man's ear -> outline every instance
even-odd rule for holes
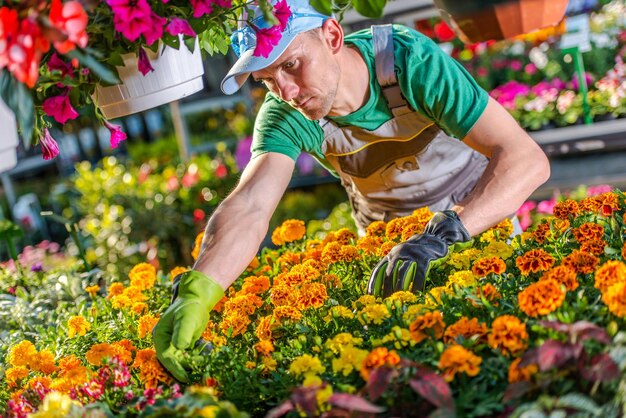
[[[322,25],[322,36],[330,50],[334,54],[338,53],[341,49],[343,45],[344,36],[343,29],[337,20],[332,18],[328,18]]]

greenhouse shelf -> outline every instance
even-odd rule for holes
[[[582,124],[559,128],[533,132],[528,133],[541,147],[548,156],[557,156],[569,154],[592,153],[626,149],[626,117],[614,120],[598,122],[591,124]]]

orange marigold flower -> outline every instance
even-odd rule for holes
[[[188,269],[190,268],[179,266],[175,267],[169,272],[170,279],[173,281],[174,278],[179,275],[190,270]]]
[[[259,353],[265,356],[269,356],[274,350],[274,346],[272,342],[268,339],[264,339],[253,345],[254,349]]]
[[[600,256],[604,254],[607,243],[602,239],[598,239],[594,240],[588,240],[581,243],[580,250],[582,252],[588,253]]]
[[[391,220],[387,223],[386,228],[385,234],[389,240],[394,240],[402,236],[402,232],[407,221],[403,218],[396,218]]]
[[[565,232],[570,228],[570,224],[569,220],[565,219],[553,219],[551,222],[552,227],[552,231],[558,233],[554,235],[557,236]]]
[[[134,302],[131,307],[130,311],[135,314],[140,315],[148,311],[148,306],[146,303],[142,302]]]
[[[322,251],[322,256],[321,258],[324,263],[332,264],[340,261],[342,245],[338,241],[334,241],[325,245]]]
[[[412,338],[418,343],[429,337],[432,337],[439,340],[442,336],[444,331],[445,325],[441,311],[434,311],[432,312],[428,312],[418,317],[410,324],[409,329]]]
[[[202,247],[202,243],[204,236],[204,231],[201,231],[196,237],[194,243],[194,247],[191,253],[191,255],[194,260],[197,260],[198,257]]]
[[[268,276],[250,276],[245,279],[241,289],[238,293],[241,294],[259,294],[266,291],[270,288],[270,282]]]
[[[533,238],[540,244],[543,244],[551,232],[550,229],[550,225],[548,222],[544,221],[538,225],[532,233]]]
[[[522,275],[526,276],[531,273],[535,273],[540,271],[544,271],[552,267],[555,261],[554,257],[542,249],[534,249],[526,252],[524,255],[517,257],[516,262],[517,267],[519,268]]]
[[[17,384],[19,381],[28,377],[29,371],[26,367],[22,366],[17,366],[9,368],[5,371],[5,379],[8,384],[9,388],[13,387],[17,387]]]
[[[281,226],[281,237],[283,241],[288,243],[296,241],[301,239],[306,235],[306,230],[305,223],[301,220],[297,220],[291,219],[283,222]]]
[[[619,210],[618,197],[616,193],[610,192],[605,192],[595,197],[596,201],[598,201],[600,205],[599,212],[601,214],[604,216],[610,216],[615,211]]]
[[[100,290],[100,286],[96,285],[92,285],[94,286],[87,286],[85,289],[85,290],[90,296],[91,297],[95,297]]]
[[[262,317],[257,325],[255,332],[256,337],[261,341],[266,340],[271,340],[272,336],[272,330],[279,325],[276,320],[271,314],[266,316]]]
[[[279,324],[283,319],[299,321],[302,317],[302,312],[296,308],[292,306],[278,306],[273,310],[273,315],[277,320]]]
[[[122,294],[125,288],[123,284],[119,282],[113,282],[108,288],[108,294],[107,299],[111,299],[116,296]]]
[[[328,288],[340,288],[344,285],[343,284],[340,278],[336,275],[331,273],[332,274],[326,274],[321,278],[321,282]]]
[[[283,285],[276,285],[271,288],[270,293],[270,299],[272,303],[276,306],[290,305],[294,304],[297,299],[299,292],[287,286]]]
[[[470,351],[459,345],[455,344],[447,348],[442,354],[437,367],[443,372],[442,376],[447,382],[451,382],[457,373],[464,373],[470,376],[476,376],[480,371],[480,365],[483,359]]]
[[[16,367],[21,366],[28,366],[32,363],[34,356],[38,353],[33,343],[27,340],[24,340],[14,346],[10,349],[9,354],[8,360],[9,364]]]
[[[611,286],[603,293],[602,298],[603,301],[607,306],[610,312],[619,317],[622,318],[626,317],[626,282],[621,281]]]
[[[101,366],[103,359],[111,358],[115,356],[116,352],[115,348],[111,344],[107,343],[99,343],[94,345],[86,352],[85,356],[86,360],[91,364],[95,366]]]
[[[275,261],[282,266],[284,270],[288,270],[291,267],[298,264],[302,261],[302,254],[298,253],[294,253],[290,251],[286,251]]]
[[[60,359],[58,365],[62,375],[73,369],[77,368],[82,366],[81,360],[74,355],[71,354],[66,357]]]
[[[354,242],[357,238],[356,234],[347,228],[341,228],[335,232],[334,237],[335,240],[343,245],[348,245]]]
[[[556,203],[553,209],[553,213],[556,218],[563,219],[568,219],[570,216],[574,218],[578,215],[579,211],[579,207],[577,202],[572,199],[567,199],[564,201]]]
[[[403,228],[401,236],[401,241],[405,241],[414,236],[423,232],[426,224],[414,222],[407,222]]]
[[[475,261],[472,267],[472,272],[475,276],[480,277],[484,277],[491,273],[498,275],[504,273],[506,269],[506,265],[504,261],[499,257],[485,257],[479,259]]]
[[[380,237],[384,236],[386,231],[386,222],[382,221],[373,221],[366,229],[366,236],[375,237],[375,236]]]
[[[419,208],[414,210],[411,216],[419,218],[419,222],[426,224],[432,217],[433,216],[433,212],[427,207],[421,207]]]
[[[396,243],[392,241],[388,241],[383,243],[383,244],[379,249],[376,254],[377,256],[382,257],[386,256],[396,244]]]
[[[593,222],[587,222],[576,228],[572,229],[572,232],[576,239],[580,242],[591,240],[601,239],[604,234],[604,228],[603,226]]]
[[[500,240],[505,240],[512,235],[514,229],[512,222],[509,218],[506,218],[494,226],[489,229],[493,232],[495,237]]]
[[[328,297],[326,286],[320,283],[311,283],[302,287],[300,290],[297,300],[297,304],[299,309],[303,310],[311,307],[316,308],[323,306]]]
[[[148,263],[139,263],[133,267],[129,273],[129,278],[131,278],[132,279],[134,275],[141,274],[139,275],[146,274],[156,276],[156,270],[154,266]]]
[[[149,314],[140,317],[137,324],[137,335],[140,340],[151,334],[152,330],[159,320],[159,318],[152,315],[153,314]]]
[[[35,355],[31,364],[31,368],[36,371],[40,372],[47,375],[54,373],[57,369],[55,362],[55,357],[53,353],[48,350],[42,350]]]
[[[400,358],[394,349],[390,351],[383,347],[379,347],[372,350],[368,355],[363,362],[360,370],[360,374],[365,381],[369,380],[370,373],[375,369],[379,367],[386,366],[392,367],[396,365],[400,362]]]
[[[527,315],[531,317],[535,317],[549,314],[559,308],[565,299],[565,292],[561,289],[561,285],[555,280],[551,279],[545,279],[532,284],[518,294],[518,301],[520,309]]]
[[[458,321],[451,325],[445,330],[444,337],[444,342],[448,344],[453,343],[457,338],[461,336],[467,339],[477,336],[481,340],[488,332],[487,326],[483,323],[479,323],[477,318],[468,319],[467,317],[463,316]]]
[[[161,365],[154,354],[153,356],[145,356],[140,366],[138,366],[140,379],[144,384],[144,388],[155,388],[161,384],[169,384],[172,380],[169,374]]]
[[[153,287],[156,280],[156,272],[154,267],[149,264],[145,263],[141,263],[140,265],[134,267],[129,274],[130,280],[130,287],[134,287],[140,290],[145,290],[149,289]],[[137,269],[137,268],[141,266],[141,269]],[[143,266],[149,266],[149,268]]]
[[[238,313],[234,313],[225,317],[220,324],[220,327],[223,333],[232,337],[240,335],[246,332],[248,326],[251,322],[249,317]]]
[[[530,364],[524,367],[520,367],[519,365],[522,359],[518,358],[511,362],[508,371],[508,383],[515,383],[524,381],[528,382],[532,376],[538,372],[538,368],[536,364]]]
[[[84,336],[91,328],[91,324],[82,316],[72,316],[68,321],[68,337],[72,338],[76,335],[80,336]]]
[[[285,242],[282,237],[281,232],[281,226],[277,226],[273,231],[271,236],[271,240],[273,244],[277,246],[281,246],[285,244]]]
[[[564,285],[567,290],[569,291],[577,289],[579,286],[576,275],[576,272],[570,268],[566,266],[560,265],[549,270],[544,273],[540,280],[544,280],[549,279],[554,280],[561,285]]]
[[[594,197],[586,197],[581,200],[578,204],[581,212],[599,213],[601,207],[601,203]]]
[[[362,251],[367,255],[375,255],[380,247],[384,242],[382,236],[375,236],[367,235],[357,240],[357,248]]]
[[[620,282],[626,282],[626,265],[622,261],[614,260],[609,260],[601,266],[595,271],[595,279],[594,286],[602,292],[606,292],[613,284]]]
[[[50,377],[46,376],[35,376],[29,380],[25,386],[30,389],[35,390],[37,390],[38,387],[42,387],[49,390],[52,383],[52,379]]]
[[[491,331],[488,337],[488,344],[493,348],[499,348],[504,355],[510,354],[514,355],[526,349],[527,345],[528,335],[525,324],[521,322],[518,318],[511,315],[501,315],[493,321]]]
[[[479,303],[470,298],[470,303],[475,307],[482,306],[482,301],[481,296],[487,300],[491,305],[495,306],[499,306],[499,300],[502,296],[495,286],[490,283],[488,283],[478,288],[477,288],[475,293],[478,298]]]
[[[578,273],[588,274],[594,272],[598,263],[599,263],[599,258],[592,254],[586,253],[575,249],[572,253],[565,257],[562,261],[562,265],[566,266],[572,269]]]
[[[625,243],[622,248],[621,253],[623,259],[626,259],[626,243]]]

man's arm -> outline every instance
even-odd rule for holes
[[[463,140],[469,146],[486,156],[490,161],[484,173],[469,196],[452,209],[457,212],[463,224],[472,236],[479,234],[508,216],[512,215],[530,195],[534,191],[550,177],[550,167],[547,157],[534,140],[523,130],[506,110],[491,97],[485,110],[469,133]]]
[[[269,152],[254,158],[244,170],[237,186],[219,206],[208,222],[199,256],[193,268],[213,278],[225,289],[230,286],[245,269],[256,254],[262,241],[266,235],[270,219],[289,183],[296,163],[288,156],[278,153]]]

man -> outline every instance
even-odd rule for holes
[[[388,25],[346,36],[337,21],[314,10],[306,0],[286,0],[292,13],[280,40],[266,58],[255,52],[257,30],[268,26],[261,16],[253,17],[253,26],[242,28],[233,35],[233,47],[241,55],[222,83],[223,92],[233,94],[250,75],[266,85],[269,92],[256,120],[251,159],[234,191],[220,204],[207,225],[201,253],[192,271],[178,277],[173,302],[154,329],[155,346],[160,361],[178,380],[187,381],[184,351],[192,347],[205,328],[210,310],[256,254],[268,228],[269,221],[290,180],[299,153],[309,152],[340,178],[349,195],[355,219],[361,231],[373,220],[385,220],[410,214],[417,207],[427,206],[437,212],[422,233],[395,247],[375,268],[367,288],[370,293],[384,296],[401,289],[423,290],[431,265],[445,259],[453,246],[460,245],[514,213],[533,191],[550,176],[547,157],[502,107],[489,97],[454,60],[445,55],[430,39],[408,28]]]

